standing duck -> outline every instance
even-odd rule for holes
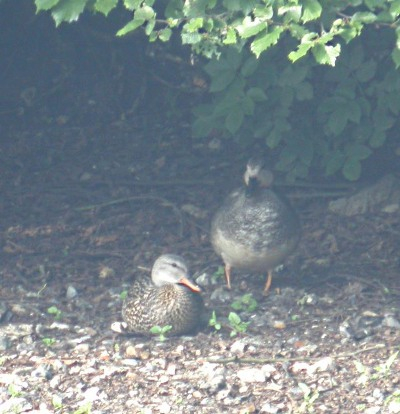
[[[150,329],[154,326],[173,326],[168,333],[172,335],[181,335],[195,331],[200,324],[204,306],[199,287],[189,279],[187,267],[183,258],[179,256],[170,254],[164,254],[155,261],[151,274],[151,279],[142,277],[136,280],[133,284],[123,305],[122,316],[127,326],[126,331],[139,334],[150,335]]]
[[[231,286],[230,279],[231,269],[235,267],[256,272],[267,272],[268,275],[264,289],[264,294],[268,293],[272,280],[272,270],[284,261],[287,256],[295,250],[300,237],[300,226],[296,215],[289,203],[270,188],[273,180],[272,173],[264,168],[264,163],[259,159],[252,159],[248,162],[244,177],[244,186],[232,192],[224,202],[213,218],[211,226],[211,240],[216,253],[221,256],[225,264],[225,274],[229,290]]]

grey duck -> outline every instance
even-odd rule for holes
[[[204,306],[199,287],[189,279],[187,267],[183,258],[172,254],[164,254],[157,259],[152,267],[151,278],[140,277],[133,284],[123,305],[122,316],[127,326],[128,332],[146,335],[150,335],[150,329],[154,326],[162,327],[168,325],[173,326],[167,335],[180,335],[193,332],[200,326]]]
[[[264,162],[258,158],[249,160],[244,176],[245,185],[231,193],[226,199],[213,218],[211,226],[211,240],[216,253],[221,256],[225,264],[225,274],[228,288],[231,288],[230,277],[232,268],[239,268],[250,271],[261,272],[267,272],[268,275],[264,289],[264,295],[268,292],[272,279],[272,270],[284,261],[287,256],[294,251],[300,238],[300,226],[297,216],[287,200],[276,193],[270,187],[273,180],[272,173],[264,168]]]

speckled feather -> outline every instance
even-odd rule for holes
[[[150,278],[142,276],[134,282],[123,305],[122,314],[124,320],[128,325],[127,330],[133,333],[151,335],[150,330],[153,326],[161,326],[171,325],[172,327],[168,334],[175,335],[179,335],[193,332],[200,327],[204,304],[202,298],[199,293],[194,292],[186,286],[176,283],[168,283],[161,286],[156,286]]]
[[[225,263],[235,267],[258,271],[264,271],[271,270],[282,262],[286,256],[292,252],[297,245],[300,235],[299,223],[296,214],[288,202],[282,197],[269,188],[264,188],[260,182],[255,181],[251,187],[245,186],[236,190],[229,195],[215,215],[211,227],[211,239],[216,252],[221,255]]]

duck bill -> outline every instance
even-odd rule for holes
[[[181,277],[179,281],[179,283],[186,286],[191,290],[195,292],[199,292],[201,291],[200,287],[186,277]]]

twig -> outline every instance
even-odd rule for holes
[[[179,222],[179,236],[182,237],[183,235],[183,219],[182,214],[178,207],[167,199],[157,196],[147,195],[142,196],[135,196],[113,200],[107,202],[75,208],[76,211],[85,211],[102,208],[114,205],[128,202],[132,201],[143,200],[153,200],[159,202],[166,207],[170,207],[174,212],[178,218]]]
[[[302,357],[280,358],[239,358],[236,356],[228,358],[208,358],[206,359],[208,362],[225,364],[230,363],[238,363],[259,364],[272,363],[285,362],[308,361],[316,361],[321,360],[324,356],[312,357]],[[356,355],[378,349],[386,348],[386,344],[377,344],[377,345],[354,351],[350,352],[347,352],[332,356],[334,358],[347,358]]]

